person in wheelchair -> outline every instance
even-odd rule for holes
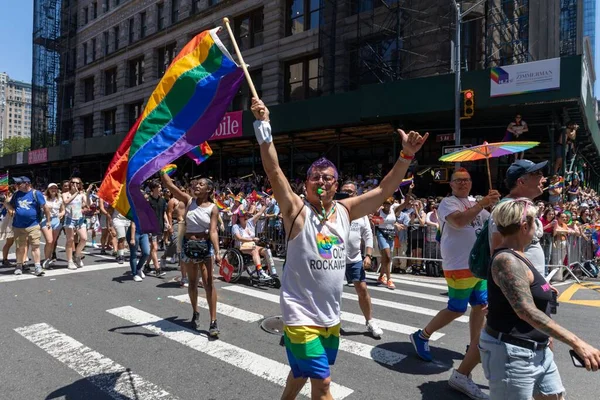
[[[235,240],[235,246],[241,253],[251,255],[256,268],[255,272],[250,274],[262,282],[266,282],[272,279],[262,268],[261,257],[265,257],[266,265],[271,265],[270,255],[268,249],[258,245],[259,239],[256,235],[256,223],[263,213],[265,209],[251,217],[243,210],[239,210],[237,222],[232,228],[232,235]]]

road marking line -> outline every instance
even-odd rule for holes
[[[153,399],[177,399],[176,397],[117,363],[68,336],[45,323],[41,323],[15,329],[16,332],[86,379],[113,398],[118,399],[128,398]]]
[[[236,319],[251,323],[256,322],[263,319],[265,316],[250,311],[246,311],[236,307],[227,305],[219,301],[217,303],[217,313]],[[186,293],[185,295],[171,296],[167,296],[170,298],[182,302],[186,303],[191,304],[189,297]],[[206,299],[199,296],[198,299],[198,306],[208,310],[208,303]]]
[[[220,288],[222,289],[245,295],[251,296],[260,299],[279,304],[280,300],[279,295],[271,294],[239,286],[227,286]],[[382,329],[399,333],[409,335],[417,331],[418,328],[406,325],[379,319],[375,319]],[[342,312],[341,315],[341,319],[345,321],[359,324],[364,326],[365,322],[364,316],[352,313]],[[445,335],[441,333],[435,332],[429,340],[434,341]]]
[[[392,366],[398,363],[404,359],[406,355],[388,350],[379,348],[369,345],[345,339],[340,337],[340,350],[384,364]],[[264,316],[235,307],[220,303],[217,304],[217,313],[246,322],[255,322],[264,318]],[[178,296],[169,296],[169,298],[190,304],[189,296],[184,295]],[[208,305],[206,299],[198,296],[198,305],[207,309]]]
[[[432,295],[416,292],[397,289],[391,290],[386,287],[382,287],[371,285],[367,285],[368,291],[377,291],[392,294],[396,294],[404,296],[434,301],[436,302],[447,303],[448,301],[448,297]]]
[[[280,386],[285,387],[290,367],[284,364],[220,340],[211,340],[206,336],[180,326],[156,316],[130,306],[106,310],[109,313],[190,348],[213,357]],[[353,390],[333,382],[330,387],[332,396],[337,399],[343,399],[352,394]],[[310,397],[311,391],[309,381],[300,392],[304,395]]]
[[[438,314],[439,310],[435,310],[422,307],[416,306],[380,299],[375,298],[371,297],[371,303],[373,304],[395,309],[410,312],[421,314],[425,315],[434,316]],[[351,300],[358,301],[359,299],[357,295],[344,292],[342,295],[342,298]],[[454,320],[457,321],[467,323],[469,322],[469,317],[465,316],[462,316]]]
[[[448,287],[443,285],[434,284],[421,282],[412,280],[408,280],[394,276],[392,280],[396,284],[400,283],[401,284],[430,288],[437,289],[445,291],[448,291]],[[377,280],[379,274],[367,273],[367,277],[374,280]]]
[[[123,265],[115,263],[104,263],[95,265],[91,265],[80,268],[76,270],[70,270],[66,268],[47,270],[45,270],[45,277],[37,277],[37,276],[25,273],[22,275],[8,275],[0,277],[0,283],[12,282],[17,281],[32,279],[42,279],[50,277],[54,277],[64,275],[76,274],[85,272],[96,271],[129,267],[130,266],[123,264]]]

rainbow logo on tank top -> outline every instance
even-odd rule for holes
[[[332,259],[332,249],[334,245],[342,244],[343,242],[339,237],[332,235],[326,235],[322,233],[317,233],[317,245],[320,256],[325,259]]]

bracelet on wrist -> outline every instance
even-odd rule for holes
[[[402,151],[400,153],[400,157],[403,159],[409,160],[413,160],[414,159],[414,155],[411,156],[407,155]]]

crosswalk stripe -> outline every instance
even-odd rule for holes
[[[392,366],[398,363],[404,359],[406,355],[354,341],[348,340],[344,338],[340,338],[340,350],[387,365]],[[236,307],[226,305],[219,302],[217,305],[217,312],[224,315],[247,322],[254,322],[264,318],[264,316],[240,309]],[[181,295],[168,297],[182,302],[190,303],[188,295]],[[198,305],[204,308],[209,308],[206,299],[198,296]],[[260,317],[256,319],[248,318],[247,314]],[[226,310],[223,313],[219,310]]]
[[[241,320],[247,322],[256,322],[263,319],[265,316],[250,311],[246,311],[236,307],[230,306],[219,301],[217,303],[217,313],[236,319]],[[178,301],[187,303],[191,304],[189,297],[186,293],[185,295],[171,296],[167,296],[170,298]],[[208,303],[206,299],[202,297],[198,297],[198,306],[208,310]]]
[[[39,323],[33,325],[15,329],[16,332],[88,380],[111,397],[116,399],[135,398],[152,400],[178,399],[156,385],[133,373],[128,369],[61,332],[46,323]]]
[[[222,289],[257,298],[279,304],[279,295],[271,294],[239,286],[224,286]],[[376,320],[382,329],[408,335],[414,333],[418,328],[413,327],[406,325],[378,319]],[[356,323],[362,325],[366,324],[364,316],[346,312],[341,312],[341,319],[348,322]],[[431,336],[430,340],[433,341],[437,340],[443,336],[444,334],[436,332]]]
[[[432,295],[417,292],[409,291],[398,289],[391,290],[386,287],[381,287],[373,285],[368,285],[367,287],[368,291],[376,291],[384,293],[395,294],[410,297],[422,299],[429,300],[442,303],[448,303],[448,297]]]
[[[448,287],[443,285],[429,283],[419,282],[421,281],[408,280],[394,276],[392,280],[396,284],[403,284],[415,286],[424,287],[446,291],[448,290]],[[371,273],[366,273],[367,277],[376,281],[379,275]]]
[[[4,283],[24,280],[33,279],[42,279],[50,277],[50,278],[58,276],[74,274],[87,272],[101,270],[115,269],[119,268],[130,267],[127,265],[122,264],[118,264],[115,262],[110,263],[105,263],[85,266],[76,270],[70,270],[66,268],[54,269],[50,270],[46,270],[44,277],[38,277],[34,275],[26,273],[26,272],[22,275],[8,275],[0,277],[0,283]]]
[[[263,379],[284,387],[290,370],[289,366],[220,340],[211,340],[206,336],[185,328],[156,316],[130,306],[125,306],[106,311],[109,313],[183,345],[200,352],[209,355]],[[334,399],[343,399],[352,394],[353,390],[333,382],[329,388]],[[310,398],[311,390],[309,381],[300,392]]]
[[[405,304],[371,297],[371,303],[373,304],[395,309],[410,312],[421,314],[425,315],[434,316],[438,314],[439,310],[435,310],[422,307]],[[359,299],[357,295],[344,292],[342,295],[343,298],[351,300],[358,301]],[[469,317],[465,316],[461,316],[454,321],[469,323]]]

